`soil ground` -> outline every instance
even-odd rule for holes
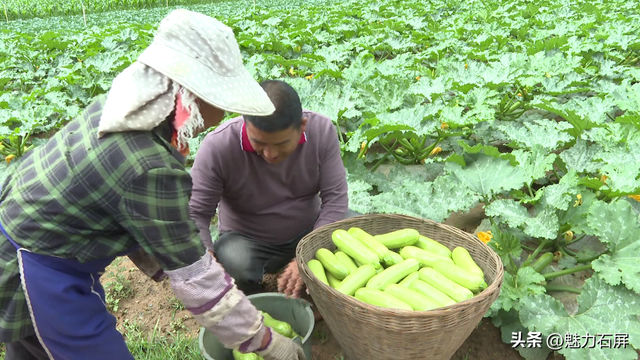
[[[122,289],[122,296],[113,312],[117,318],[119,331],[124,331],[127,324],[135,323],[143,333],[165,335],[180,331],[197,338],[199,327],[188,311],[184,310],[172,293],[168,280],[159,283],[155,283],[138,270],[127,258],[122,258],[109,267],[102,281],[106,288],[112,287]],[[455,354],[451,360],[523,359],[518,352],[508,344],[502,342],[500,330],[493,325],[489,319],[484,319],[481,323],[471,334]],[[312,346],[313,360],[343,360],[340,347],[328,328],[324,321],[318,321],[315,327]],[[478,207],[463,215],[454,214],[445,222],[472,234],[484,216],[481,206]],[[265,277],[265,290],[274,291],[275,275]],[[565,358],[551,354],[547,360],[559,360]]]

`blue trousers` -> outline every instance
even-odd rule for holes
[[[36,358],[43,350],[50,359],[59,360],[134,360],[122,336],[116,329],[116,318],[108,312],[105,302],[105,292],[99,281],[100,276],[115,257],[100,259],[86,263],[81,263],[73,259],[67,259],[33,253],[14,242],[0,224],[0,229],[16,248],[20,269],[22,284],[34,329],[42,349],[39,350],[34,342],[27,339],[22,342],[7,344],[8,356],[30,353]]]

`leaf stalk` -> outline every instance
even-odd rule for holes
[[[588,270],[592,268],[591,264],[586,264],[588,265],[576,266],[576,267],[554,272],[543,274],[543,275],[546,280],[558,277],[575,273],[582,271]]]
[[[547,291],[565,291],[574,293],[579,294],[581,294],[582,290],[580,289],[567,286],[559,285],[546,285],[543,287],[545,287]]]

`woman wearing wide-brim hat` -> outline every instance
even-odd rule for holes
[[[292,360],[304,359],[303,351],[296,343],[264,326],[261,316],[203,245],[196,226],[189,216],[190,177],[185,168],[187,139],[220,122],[226,112],[267,116],[275,110],[267,95],[244,67],[238,45],[231,29],[211,17],[184,10],[176,10],[163,19],[152,43],[133,64],[116,77],[108,95],[100,98],[41,146],[29,152],[13,166],[0,191],[0,341],[6,344],[6,360],[52,359],[109,360],[134,359],[116,328],[116,319],[107,310],[99,277],[115,257],[126,254],[149,254],[147,261],[162,269],[152,276],[157,280],[164,274],[170,279],[173,291],[200,324],[213,332],[226,347],[259,354],[265,359]]]

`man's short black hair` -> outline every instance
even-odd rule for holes
[[[277,80],[267,80],[260,83],[274,105],[276,109],[273,114],[266,116],[259,116],[243,115],[244,119],[250,123],[259,130],[270,133],[276,132],[292,128],[299,129],[302,121],[302,106],[299,96],[293,87],[283,81]]]

